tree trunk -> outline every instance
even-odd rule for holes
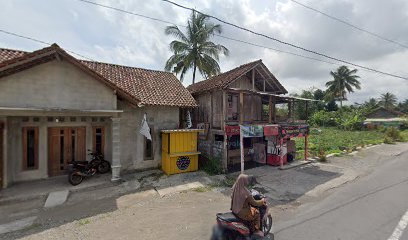
[[[195,83],[195,79],[196,69],[196,62],[194,62],[193,76],[192,83],[193,85]]]

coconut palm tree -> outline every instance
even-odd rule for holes
[[[165,34],[174,36],[177,40],[173,40],[170,44],[170,48],[174,54],[166,61],[165,70],[180,74],[180,80],[182,80],[189,69],[193,69],[193,76],[192,83],[195,83],[196,69],[206,78],[220,73],[220,68],[218,63],[220,54],[228,55],[229,52],[227,48],[222,45],[211,42],[210,39],[216,34],[220,34],[222,31],[221,25],[210,23],[208,17],[197,12],[193,11],[188,21],[185,34],[176,26],[169,26],[165,28]]]
[[[380,105],[381,106],[387,109],[391,109],[394,108],[397,103],[397,97],[393,94],[389,92],[387,92],[381,95],[379,103]]]
[[[354,92],[354,88],[357,89],[361,89],[359,80],[356,80],[360,77],[356,75],[357,69],[349,70],[350,69],[346,66],[340,66],[335,72],[331,71],[330,73],[333,78],[333,80],[326,83],[327,91],[332,97],[339,101],[340,101],[340,105],[342,108],[342,101],[347,100],[346,96],[347,92],[349,93]]]

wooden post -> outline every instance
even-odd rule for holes
[[[288,118],[291,119],[292,117],[292,106],[291,102],[292,104],[291,100],[289,100],[288,105]]]
[[[272,96],[269,96],[269,103],[268,108],[269,106],[269,111],[268,118],[269,116],[268,123],[272,123],[272,121],[273,115],[272,117],[273,111],[273,109],[272,102],[273,104],[272,100]]]
[[[308,120],[308,103],[309,102],[305,101],[305,107],[306,119],[304,120]]]
[[[282,170],[283,166],[283,139],[281,136],[280,143],[280,167]]]
[[[223,99],[222,104],[223,104],[222,107],[221,127],[224,132],[225,130],[225,124],[228,119],[227,115],[228,101],[227,103],[228,97],[227,99],[227,94],[223,89],[222,94]]]
[[[308,136],[306,133],[305,138],[305,150],[304,155],[306,161],[308,158]]]
[[[255,69],[253,69],[252,72],[252,90],[255,90],[255,85],[254,87],[255,81]]]
[[[213,98],[214,92],[210,92],[210,105],[211,103],[210,107],[211,105],[210,110],[210,120],[209,118],[210,125],[210,129],[214,128],[213,127],[214,111],[214,105],[213,101],[214,102]]]
[[[241,174],[245,173],[244,172],[244,163],[245,165],[244,158],[244,147],[243,134],[241,124],[240,126],[240,147],[241,163]]]
[[[266,92],[266,87],[265,86],[266,80],[264,78],[263,83],[263,91]]]
[[[272,98],[272,104],[273,102],[272,107],[272,119],[275,124],[276,122],[276,104],[274,100]]]
[[[240,104],[239,123],[242,124],[244,119],[244,93],[242,92],[239,93],[240,95],[239,94],[240,98]]]

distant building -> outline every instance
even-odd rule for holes
[[[386,127],[390,126],[399,127],[405,122],[403,121],[407,121],[407,118],[404,117],[404,113],[395,110],[387,109],[383,107],[380,107],[373,110],[373,111],[366,115],[366,121],[365,119],[364,124],[367,128],[371,129],[379,127],[377,126],[382,126]]]

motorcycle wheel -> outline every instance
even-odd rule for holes
[[[108,161],[104,160],[102,160],[100,164],[99,164],[97,168],[98,172],[102,174],[106,173],[110,171],[110,163]]]
[[[262,227],[263,229],[262,230],[264,234],[264,236],[268,235],[272,227],[272,221],[273,223],[272,217],[273,216],[269,215],[263,220]]]
[[[75,172],[73,172],[68,175],[68,180],[71,185],[75,186],[79,184],[83,181],[83,176],[80,175]]]

